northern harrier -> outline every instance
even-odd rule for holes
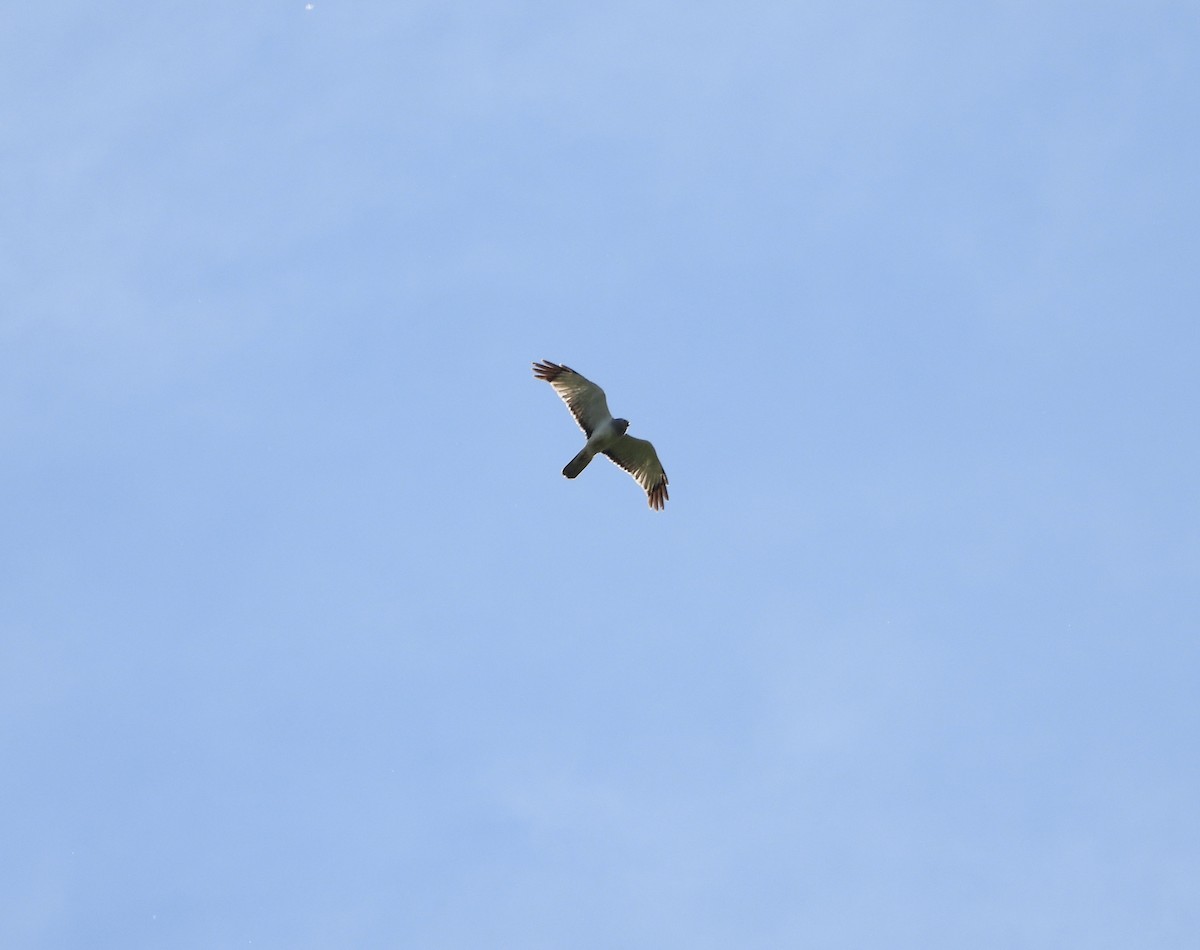
[[[668,499],[668,480],[652,443],[625,434],[630,424],[626,419],[614,419],[608,410],[604,390],[567,366],[546,361],[532,364],[535,378],[549,382],[566,404],[587,437],[585,447],[563,468],[563,475],[572,479],[579,475],[597,454],[603,454],[633,477],[647,493],[649,507],[661,511]]]

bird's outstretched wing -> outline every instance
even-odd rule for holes
[[[549,382],[566,404],[578,424],[589,438],[598,426],[611,419],[604,391],[598,386],[567,366],[545,361],[533,363],[533,371],[536,378]]]
[[[632,476],[647,493],[649,506],[656,510],[662,510],[668,498],[668,478],[651,443],[625,434],[610,448],[603,453],[613,462]]]

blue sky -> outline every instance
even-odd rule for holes
[[[1200,931],[1200,453],[1196,440],[1200,352],[1200,14],[1193,3],[608,3],[206,3],[127,9],[66,1],[7,10],[0,38],[0,441],[0,757],[0,944],[29,948],[392,947],[1192,948]],[[572,482],[558,474],[582,438],[530,361],[566,362],[600,383],[634,434],[653,440],[671,478],[671,503],[654,514],[631,479],[601,460]]]

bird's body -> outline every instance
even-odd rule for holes
[[[614,419],[609,412],[604,390],[567,366],[545,361],[533,364],[535,377],[549,382],[564,401],[587,437],[585,447],[563,468],[563,475],[572,479],[578,476],[597,454],[603,454],[632,476],[647,493],[648,503],[652,509],[661,510],[668,498],[667,477],[650,442],[627,435],[629,423],[626,419]]]
[[[602,454],[617,444],[628,428],[629,423],[625,420],[618,420],[610,418],[599,425],[588,438],[584,448],[563,468],[563,475],[572,479],[578,476],[597,454]]]

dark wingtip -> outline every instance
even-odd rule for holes
[[[552,381],[560,375],[567,373],[576,373],[572,368],[563,364],[558,364],[548,360],[533,363],[534,373],[539,379],[544,379],[548,381]]]
[[[670,499],[667,487],[668,481],[667,477],[664,471],[661,479],[648,493],[648,504],[654,510],[664,510],[666,501]]]
[[[533,372],[535,377],[548,382],[552,382],[560,375],[565,372],[574,372],[565,366],[548,360],[533,363]]]

